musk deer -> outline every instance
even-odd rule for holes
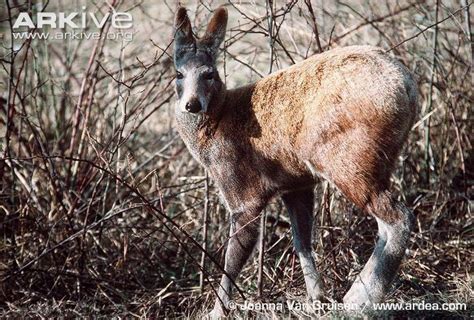
[[[216,10],[202,38],[195,38],[185,8],[179,7],[174,20],[174,62],[176,70],[176,119],[179,132],[192,155],[206,168],[218,187],[231,216],[231,228],[224,268],[226,273],[222,278],[213,313],[216,317],[223,315],[230,300],[231,287],[253,249],[258,237],[258,216],[271,198],[280,195],[288,211],[291,222],[294,245],[302,267],[309,299],[320,299],[322,295],[322,282],[316,269],[311,246],[315,184],[323,178],[329,181],[358,207],[375,217],[378,224],[378,239],[373,253],[343,300],[357,306],[381,301],[387,292],[400,264],[408,243],[413,224],[413,215],[404,205],[393,198],[389,190],[389,179],[398,155],[417,114],[417,88],[409,70],[396,60],[388,56],[379,48],[367,46],[353,46],[334,49],[316,55],[249,85],[228,90],[219,76],[216,66],[219,48],[225,36],[228,13],[222,6]]]

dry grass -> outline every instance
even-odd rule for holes
[[[130,12],[134,18],[133,42],[82,40],[15,40],[11,47],[9,16],[16,17],[19,11],[42,9],[36,3],[8,0],[0,5],[0,64],[0,317],[71,317],[94,316],[161,317],[200,317],[212,307],[220,271],[211,261],[211,257],[222,263],[229,220],[212,183],[205,189],[205,171],[190,157],[173,126],[173,70],[170,58],[171,20],[176,4],[172,1],[109,1],[117,10]],[[312,1],[313,16],[306,1],[274,1],[273,11],[261,2],[225,1],[232,17],[220,69],[229,87],[246,83],[327,48],[352,44],[373,44],[389,49],[417,75],[420,89],[422,116],[410,136],[392,180],[395,192],[416,214],[417,226],[408,255],[388,301],[465,302],[468,310],[432,313],[379,313],[374,316],[445,316],[468,317],[472,312],[473,171],[472,128],[473,83],[472,70],[473,45],[465,10],[458,1],[346,1],[340,2]],[[318,185],[315,249],[329,298],[340,301],[373,249],[377,224],[344,200],[331,186]],[[263,287],[263,297],[257,298],[257,254],[245,267],[238,282],[248,301],[305,301],[303,277],[292,247],[288,218],[277,199],[267,209]],[[194,24],[200,32],[219,1],[186,1]],[[208,232],[204,292],[200,293],[199,280],[204,224]],[[85,1],[77,0],[74,6],[61,2],[47,3],[45,11],[64,12],[80,11]],[[104,1],[88,2],[86,11],[106,13],[109,7]],[[232,316],[282,317],[282,313],[235,312]],[[208,200],[209,221],[203,222],[203,208]],[[344,316],[336,312],[326,312],[327,317]],[[287,310],[284,315],[304,316]],[[269,23],[273,25],[271,38],[268,31]]]

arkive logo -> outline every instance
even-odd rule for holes
[[[54,12],[38,12],[36,15],[36,26],[33,20],[27,12],[21,12],[13,25],[13,30],[21,27],[36,28],[42,29],[45,26],[49,26],[52,28],[64,28],[67,26],[74,29],[81,28],[86,28],[91,23],[101,29],[105,24],[108,18],[111,17],[111,22],[113,28],[120,29],[124,29],[131,28],[133,24],[133,18],[130,13],[120,12],[107,13],[102,17],[97,17],[95,13],[78,12],[74,12],[67,14],[63,12],[56,13]]]
[[[83,12],[72,12],[68,13],[62,12],[38,12],[32,15],[26,12],[20,12],[12,27],[14,31],[13,35],[15,39],[54,39],[58,40],[71,39],[97,39],[104,38],[114,40],[122,39],[127,41],[131,41],[133,37],[133,30],[126,31],[133,27],[133,18],[130,13],[114,11],[104,14],[89,12],[85,12],[86,7],[82,7]],[[109,19],[114,32],[110,31],[103,33],[95,31],[88,31],[96,28],[101,30]],[[26,32],[19,31],[25,27],[29,29],[35,29],[34,31]],[[51,30],[51,32],[47,31],[42,30]],[[65,31],[65,29],[73,31]]]

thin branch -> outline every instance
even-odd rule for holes
[[[409,37],[404,40],[396,45],[385,51],[387,53],[397,48],[407,42],[416,38],[428,30],[434,27],[436,27],[440,24],[448,20],[452,19],[455,15],[459,13],[463,10],[469,7],[469,6],[473,4],[471,3],[466,6],[462,7],[458,9],[452,13],[447,17],[428,26],[418,32],[412,36]]]
[[[311,0],[305,0],[305,3],[307,7],[311,17],[313,25],[313,31],[318,49],[318,53],[324,52],[320,42],[319,34],[317,25],[316,18],[311,2]]]

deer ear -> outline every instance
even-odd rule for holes
[[[174,23],[174,32],[175,48],[175,52],[184,46],[184,47],[195,46],[195,39],[192,33],[192,29],[190,21],[184,7],[179,7],[176,13]]]
[[[227,21],[228,17],[227,9],[222,6],[216,9],[209,23],[206,31],[204,36],[200,42],[204,44],[210,49],[214,56],[216,56],[220,45],[223,41],[225,37]]]

